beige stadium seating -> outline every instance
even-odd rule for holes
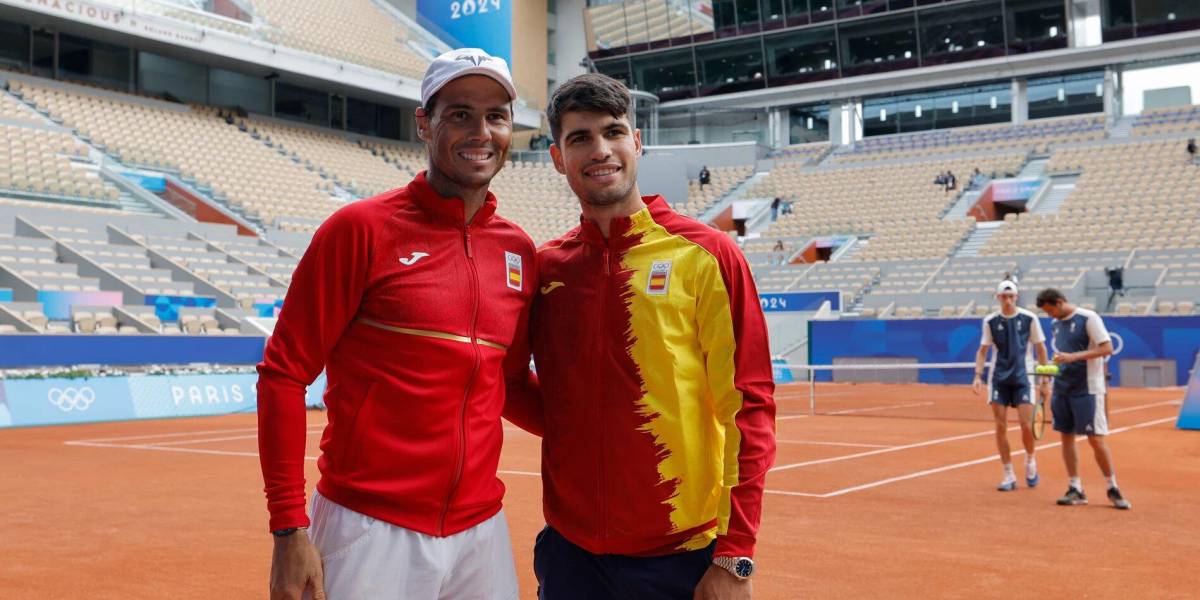
[[[418,34],[370,0],[249,0],[259,15],[273,28],[267,30],[267,38],[273,42],[335,59],[417,79],[422,77],[429,62],[408,45],[409,40],[419,40]]]
[[[1057,214],[1041,215],[1024,214],[1003,226],[984,248],[983,255],[1045,254],[1145,249],[1193,248],[1200,245],[1200,201],[1200,168],[1186,163],[1186,151],[1178,140],[1157,140],[1074,148],[1056,151],[1047,166],[1050,172],[1081,172],[1074,191],[1068,196]]]
[[[119,94],[94,95],[79,91],[13,81],[12,85],[30,102],[60,119],[64,124],[132,164],[177,169],[183,177],[210,188],[230,205],[268,224],[285,215],[321,221],[342,204],[329,197],[334,184],[218,118],[215,109],[200,107],[174,107],[131,98],[127,101]]]
[[[18,121],[34,123],[44,123],[44,119],[37,113],[6,94],[0,93],[0,120]]]
[[[492,181],[490,189],[498,198],[498,213],[523,227],[536,244],[540,245],[560,236],[578,225],[580,212],[578,201],[570,189],[565,178],[556,171],[551,163],[518,162],[508,164]]]
[[[600,48],[609,49],[697,34],[711,33],[713,29],[711,16],[691,9],[689,2],[681,0],[634,0],[589,7],[585,13],[585,25],[589,33],[589,49],[594,50]]]
[[[360,197],[370,197],[406,184],[414,174],[397,163],[390,163],[383,158],[344,136],[331,131],[320,132],[309,128],[281,124],[260,119],[244,121],[247,127],[258,132],[266,141],[288,153],[292,157]]]
[[[674,207],[681,212],[694,217],[701,214],[730,192],[737,186],[754,174],[754,167],[750,165],[736,166],[715,167],[710,169],[710,184],[700,187],[698,180],[689,180],[688,200],[685,205]]]
[[[776,238],[846,234],[871,235],[870,243],[853,258],[859,260],[881,260],[944,257],[969,233],[973,220],[943,221],[941,216],[957,196],[930,182],[937,172],[944,169],[967,174],[976,166],[987,171],[1017,170],[1024,159],[1021,154],[1003,154],[972,159],[956,159],[927,164],[814,168],[795,163],[780,164],[750,191],[752,197],[779,197],[794,201],[792,215],[783,215],[763,234],[763,238]]]
[[[1168,107],[1145,111],[1137,118],[1130,132],[1135,136],[1144,136],[1170,134],[1182,134],[1192,136],[1200,134],[1200,105],[1186,105],[1182,106]]]
[[[94,164],[89,161],[87,148],[68,134],[39,128],[13,125],[0,125],[0,195],[6,190],[86,201],[95,204],[110,204],[116,207],[119,191],[101,178]],[[8,106],[16,101],[0,96],[0,106]]]
[[[870,138],[858,144],[854,151],[837,154],[828,160],[832,163],[851,163],[941,155],[955,153],[994,150],[1017,150],[1047,152],[1055,145],[1100,140],[1106,137],[1104,116],[1066,117],[1054,119],[1041,119],[1017,126],[1007,124],[960,128],[893,136]],[[1015,128],[1022,135],[1011,135]]]

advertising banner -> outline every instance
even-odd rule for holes
[[[3,394],[10,417],[9,426],[67,424],[132,419],[134,415],[125,378],[75,379],[36,379],[3,381]]]
[[[257,404],[256,389],[257,375],[253,373],[194,376],[132,376],[127,379],[135,418],[152,418],[213,415],[255,411]]]
[[[911,358],[920,363],[973,362],[981,338],[981,319],[922,319],[918,320],[869,320],[815,321],[811,323],[811,354],[813,364],[833,364],[834,358],[901,357]],[[1108,317],[1103,319],[1120,352],[1109,360],[1110,385],[1120,386],[1120,361],[1126,359],[1162,359],[1176,361],[1177,386],[1187,385],[1192,362],[1200,345],[1200,317]],[[970,383],[971,371],[959,369],[954,371],[928,370],[921,373],[921,383]],[[1050,334],[1050,320],[1043,318],[1043,330]],[[817,374],[818,378],[831,376],[825,372]]]
[[[473,47],[480,48],[491,55],[503,58],[511,68],[512,30],[512,0],[417,0],[417,22],[453,48]]]
[[[818,310],[825,301],[830,302],[832,311],[841,311],[841,291],[818,291],[811,292],[760,293],[760,303],[764,312],[810,312]]]

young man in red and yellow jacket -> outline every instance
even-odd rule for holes
[[[535,301],[531,335],[542,399],[513,395],[505,416],[543,436],[544,510],[548,525],[535,546],[535,567],[542,600],[748,598],[765,476],[775,457],[773,384],[765,323],[750,272],[739,248],[727,235],[674,212],[661,196],[640,197],[636,182],[640,135],[630,124],[631,99],[627,88],[609,77],[591,74],[570,80],[553,93],[547,112],[554,141],[552,159],[582,203],[582,225],[538,250],[540,293]]]
[[[511,136],[513,86],[505,62],[475,49],[461,49],[440,56],[431,65],[422,86],[423,107],[417,110],[418,129],[429,153],[429,168],[405,187],[342,207],[319,228],[296,271],[283,309],[259,369],[259,446],[272,532],[276,535],[271,577],[271,600],[311,597],[428,600],[455,598],[515,600],[518,593],[507,526],[500,508],[504,487],[497,477],[506,384],[522,383],[528,372],[527,319],[536,282],[534,244],[520,228],[496,215],[496,199],[487,188],[507,157]],[[328,421],[320,440],[319,479],[309,518],[305,512],[305,387],[326,369]]]

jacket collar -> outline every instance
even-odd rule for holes
[[[430,216],[434,220],[460,228],[464,227],[465,221],[465,203],[461,198],[441,196],[427,181],[426,172],[422,170],[412,181],[408,186],[410,195],[423,212]],[[479,225],[487,222],[495,212],[497,207],[497,201],[495,195],[489,191],[486,196],[485,202],[475,214],[471,225]]]
[[[581,237],[586,243],[618,249],[625,249],[636,245],[642,233],[655,223],[660,222],[669,215],[674,214],[670,206],[661,195],[641,197],[645,207],[628,217],[613,218],[610,222],[609,239],[605,240],[598,225],[585,217],[581,216]]]

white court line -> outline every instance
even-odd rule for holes
[[[813,415],[805,414],[799,414],[797,415],[793,415],[777,416],[776,421],[790,420],[795,419],[808,418]]]
[[[813,496],[821,498],[830,498],[894,483],[918,478],[985,463],[998,461],[1000,457],[993,455],[985,457],[889,478],[846,488],[823,494],[812,494],[785,492],[765,489],[766,493],[781,495],[790,495]],[[1109,435],[1166,423],[1176,420],[1178,416],[1172,416],[1164,418],[1140,423],[1112,430]],[[1043,450],[1062,446],[1062,441],[1036,446],[1037,450]],[[1022,450],[1012,452],[1014,456],[1024,455],[1026,451]]]
[[[257,427],[253,428],[248,428],[198,431],[170,433],[166,433],[107,438],[101,438],[76,441],[101,442],[108,442],[138,440],[161,438],[181,437],[184,436],[208,434],[241,433],[257,431]]]
[[[254,439],[258,439],[258,434],[252,435],[230,436],[225,437],[209,438],[189,439],[166,442],[157,442],[149,445],[160,447],[174,446],[192,444],[210,443],[228,441]],[[310,435],[323,433],[324,427],[317,429],[308,429],[306,433]]]
[[[811,441],[801,440],[789,440],[777,439],[776,443],[787,444],[820,445],[846,447],[882,448],[891,448],[892,446],[888,445],[840,442]]]
[[[116,444],[83,440],[64,442],[64,445],[109,448],[118,448],[144,450],[190,453],[225,456],[260,457],[258,452],[247,452],[212,450],[160,445],[140,445]],[[515,470],[497,470],[498,474],[516,475],[538,477],[542,475],[538,472]],[[316,461],[320,457],[314,456],[305,456],[305,460]]]
[[[115,448],[176,452],[204,454],[227,456],[235,456],[258,457],[258,452],[244,452],[212,450],[155,445],[135,445],[106,443],[102,442],[80,441],[66,441],[65,445],[92,447]],[[316,460],[316,457],[309,457],[305,456],[306,460]]]
[[[783,465],[772,468],[770,472],[782,471],[809,466],[836,462],[923,447],[956,441],[994,435],[995,431],[990,429],[986,431],[942,438],[870,451],[858,453]],[[1177,405],[1181,402],[1173,400],[1125,408],[1111,411],[1111,415],[1167,405]],[[1008,427],[1008,431],[1018,430],[1021,426]]]
[[[935,402],[923,402],[919,403],[915,403],[899,405],[889,405],[867,408],[850,409],[820,414],[827,415],[839,415],[859,413],[878,411],[891,409],[908,408],[924,406],[932,406]]]

